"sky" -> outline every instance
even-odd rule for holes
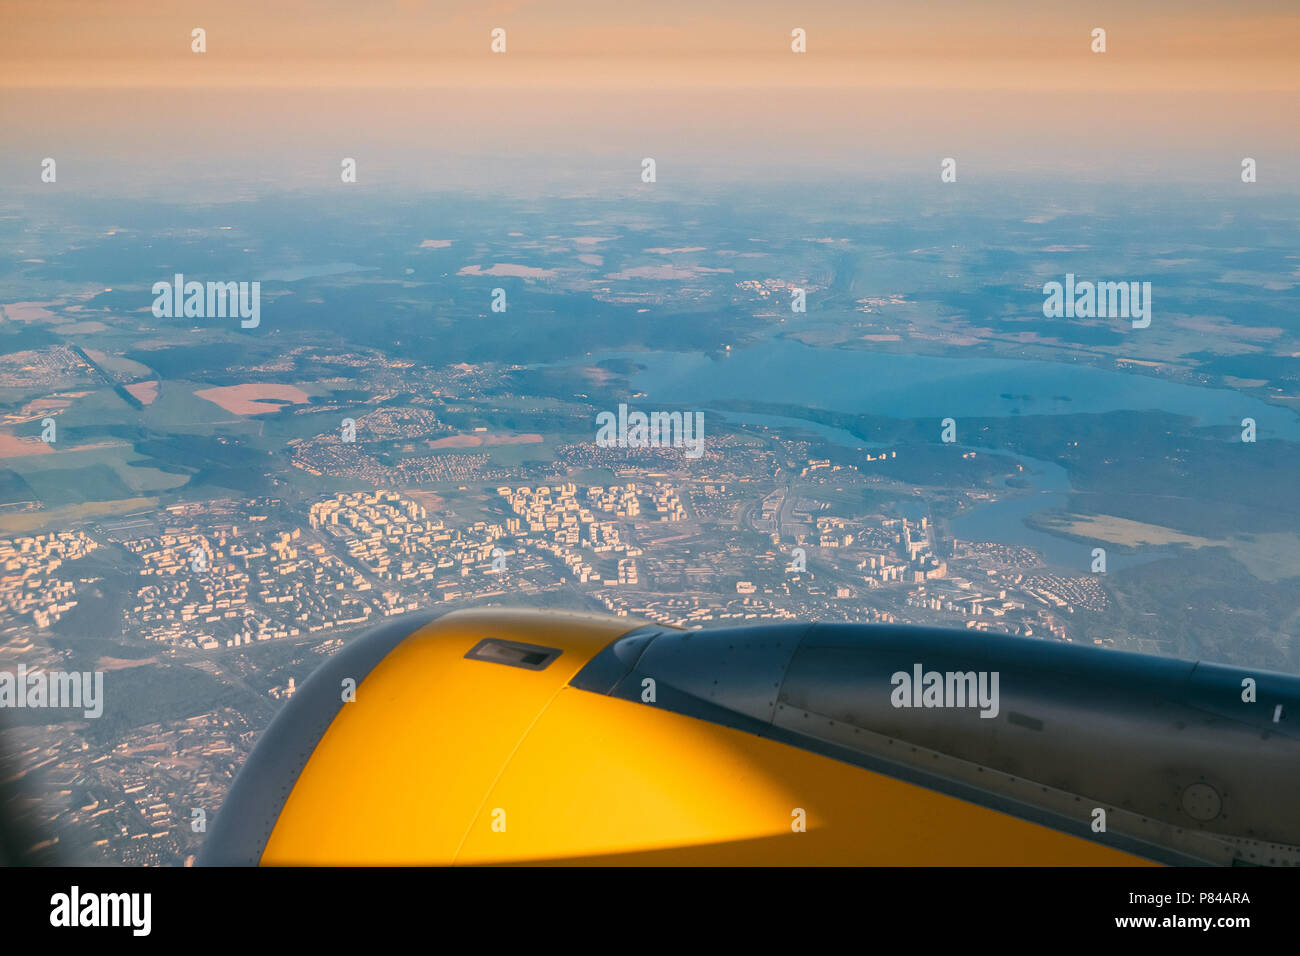
[[[1300,90],[1300,6],[1288,1],[1209,3],[1185,0],[1045,4],[1038,0],[938,0],[912,5],[858,0],[707,2],[676,0],[621,4],[598,0],[551,0],[547,2],[468,2],[247,0],[158,4],[152,0],[3,0],[4,31],[0,31],[0,82],[7,86],[399,86],[415,84],[584,85],[597,81],[620,85],[785,85],[987,89]],[[808,55],[790,57],[790,31],[797,26],[808,33]],[[208,53],[198,57],[190,51],[190,32],[197,26],[208,31]],[[491,29],[507,30],[507,55],[488,56]],[[1107,54],[1091,53],[1091,30],[1107,29]]]
[[[1300,164],[1300,4],[1291,0],[1047,3],[1036,0],[940,0],[911,4],[851,0],[613,3],[603,0],[428,2],[418,0],[157,2],[141,0],[0,0],[0,121],[11,134],[0,151],[3,172],[20,177],[32,155],[159,165],[164,179],[181,156],[194,165],[306,162],[302,169],[325,168],[325,154],[370,151],[371,171],[413,175],[421,156],[554,159],[588,156],[668,157],[717,172],[796,166],[926,176],[942,156],[968,161],[970,171],[1061,170],[1068,175],[1168,179],[1229,176],[1245,155],[1261,162],[1261,184],[1296,184]],[[491,53],[491,30],[506,29],[506,54]],[[806,30],[807,54],[790,52],[794,28]],[[206,53],[191,52],[191,30],[206,29]],[[1106,53],[1092,53],[1092,30],[1106,29]]]

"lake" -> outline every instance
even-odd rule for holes
[[[1259,438],[1274,437],[1300,440],[1300,422],[1294,413],[1232,390],[1182,384],[1139,373],[1126,373],[1079,364],[972,357],[957,358],[815,348],[787,340],[773,340],[717,358],[698,353],[652,352],[593,355],[587,362],[613,357],[630,359],[645,367],[632,376],[631,384],[654,401],[671,404],[701,405],[714,400],[749,399],[903,418],[1089,413],[1153,409],[1189,416],[1202,425],[1230,425],[1238,429],[1243,416],[1257,420]]]
[[[719,357],[696,353],[611,353],[591,356],[583,364],[610,358],[631,359],[643,367],[631,377],[631,386],[648,396],[634,404],[650,411],[656,404],[698,406],[721,400],[755,400],[901,418],[986,417],[1155,410],[1187,416],[1199,424],[1239,427],[1243,416],[1256,419],[1259,438],[1300,439],[1300,420],[1291,412],[1229,389],[1207,388],[1078,364],[986,358],[953,358],[814,348],[779,338]],[[983,505],[952,522],[952,533],[959,538],[1027,546],[1064,570],[1088,571],[1092,547],[1028,527],[1023,520],[1036,512],[1065,506],[1071,483],[1062,466],[987,447],[980,451],[1012,457],[1026,466],[1032,493]],[[801,429],[848,448],[876,448],[845,430],[788,417],[728,411],[728,422]],[[1153,549],[1126,556],[1108,550],[1107,565],[1110,572],[1155,560],[1171,552]]]

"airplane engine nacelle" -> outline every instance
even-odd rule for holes
[[[1300,742],[1294,718],[1300,705],[1300,678],[986,633],[885,625],[779,624],[687,631],[623,618],[571,613],[487,609],[393,622],[337,653],[306,681],[258,741],[212,826],[201,862],[218,865],[582,863],[671,864],[1084,865],[1300,862]],[[1240,693],[1244,678],[1254,680],[1254,700]]]

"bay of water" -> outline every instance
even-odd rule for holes
[[[653,400],[670,404],[701,405],[714,400],[748,399],[902,418],[987,417],[1036,414],[1097,413],[1126,410],[1158,410],[1189,416],[1201,425],[1227,425],[1239,429],[1242,417],[1255,418],[1260,438],[1277,437],[1300,441],[1300,422],[1294,413],[1229,389],[1216,389],[1176,383],[1138,372],[1126,373],[1079,364],[988,358],[955,358],[816,348],[785,340],[773,340],[717,358],[697,353],[659,352],[593,356],[589,361],[610,357],[629,358],[645,367],[632,376],[632,385]]]
[[[292,266],[268,271],[258,277],[259,281],[271,281],[294,282],[308,278],[332,276],[364,271],[376,271],[375,267],[363,267],[353,263],[327,263]]]
[[[627,358],[643,366],[630,383],[647,396],[636,405],[653,410],[655,403],[700,406],[717,400],[755,400],[901,418],[987,417],[1156,410],[1187,416],[1197,424],[1239,427],[1243,416],[1256,419],[1259,436],[1300,440],[1300,422],[1294,413],[1234,391],[1181,384],[1139,373],[1125,373],[1078,364],[986,358],[952,358],[816,348],[785,340],[771,340],[757,346],[718,357],[695,353],[616,353],[587,359]],[[1071,487],[1064,467],[997,449],[979,449],[987,453],[1005,455],[1025,464],[1031,493],[983,505],[952,522],[952,533],[958,538],[1027,546],[1064,570],[1087,571],[1091,564],[1091,546],[1033,529],[1023,519],[1043,510],[1064,507]],[[847,448],[878,448],[845,430],[783,416],[727,412],[727,421],[804,430]],[[1107,554],[1109,572],[1155,560],[1171,552],[1153,548],[1133,555]]]

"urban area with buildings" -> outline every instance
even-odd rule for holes
[[[218,812],[221,796],[263,724],[325,656],[379,621],[415,612],[487,603],[584,608],[686,628],[744,622],[804,620],[936,624],[1070,641],[1073,616],[1106,608],[1107,597],[1096,576],[1054,571],[1027,548],[947,538],[930,517],[846,507],[863,484],[879,482],[897,456],[885,451],[858,468],[809,457],[774,480],[754,480],[752,447],[744,466],[722,441],[690,473],[655,455],[643,463],[620,463],[617,482],[482,483],[439,492],[453,504],[431,509],[429,492],[376,488],[331,494],[303,504],[270,497],[180,503],[155,512],[102,520],[75,531],[0,538],[0,636],[4,658],[34,669],[64,670],[69,658],[55,638],[63,621],[88,599],[102,607],[109,592],[121,596],[112,619],[96,615],[104,638],[136,649],[133,660],[106,654],[93,665],[104,672],[109,717],[115,695],[140,693],[132,677],[140,663],[163,664],[231,691],[228,702],[207,713],[131,727],[124,735],[103,734],[93,720],[23,727],[25,773],[42,775],[49,832],[79,835],[93,857],[130,863],[182,863],[194,856],[206,816]],[[560,456],[589,465],[608,458],[608,449],[567,445]]]

